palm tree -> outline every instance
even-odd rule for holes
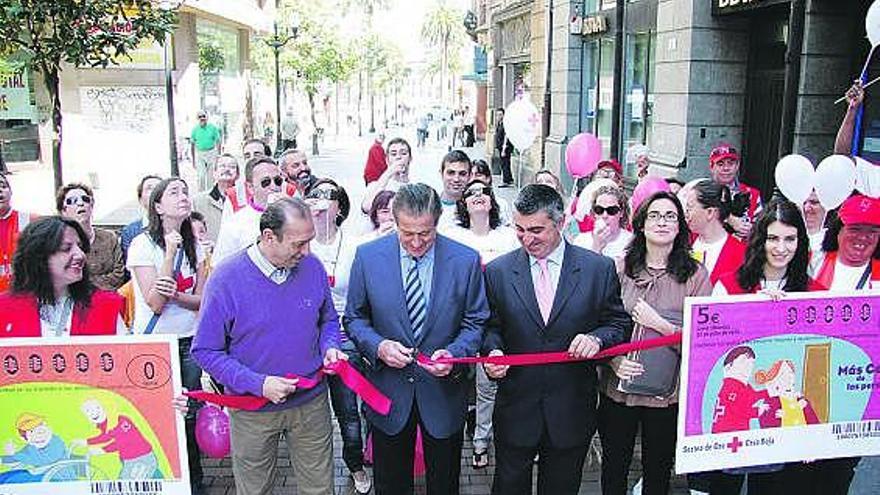
[[[437,0],[427,15],[422,25],[421,32],[422,39],[430,48],[439,48],[441,53],[441,63],[440,78],[441,82],[440,95],[441,102],[445,102],[446,91],[448,84],[447,80],[449,69],[449,53],[460,45],[465,35],[465,30],[462,22],[464,14],[458,9],[448,5],[446,0]]]
[[[394,0],[339,0],[339,6],[343,12],[350,12],[356,9],[362,11],[366,18],[366,33],[372,33],[373,18],[376,11],[389,9]],[[362,135],[361,116],[361,105],[363,89],[363,70],[358,70],[358,102],[357,106],[358,136]],[[368,91],[370,95],[370,111],[371,115],[369,132],[375,132],[374,120],[375,122],[372,80],[372,74],[367,79]]]

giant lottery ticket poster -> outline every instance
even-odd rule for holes
[[[172,399],[180,390],[177,344],[172,336],[148,336],[15,339],[0,339],[0,494],[30,495],[34,494],[181,495],[190,493],[183,419],[171,407]]]
[[[676,472],[686,473],[794,461],[880,454],[880,295],[862,292],[842,293],[789,294],[777,303],[756,295],[716,298],[689,298],[686,302],[682,349],[682,382],[679,413]]]

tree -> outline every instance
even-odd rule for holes
[[[457,8],[447,5],[446,0],[437,0],[427,15],[422,25],[421,32],[422,39],[429,47],[439,49],[441,56],[441,66],[440,71],[441,89],[440,96],[441,102],[446,102],[447,77],[450,64],[449,58],[450,52],[460,47],[466,36],[465,29],[462,22],[464,14]]]
[[[173,31],[176,21],[176,9],[162,9],[153,0],[4,0],[0,10],[0,53],[29,65],[41,73],[52,104],[53,152],[54,180],[57,189],[63,182],[61,155],[62,135],[62,118],[60,94],[60,74],[64,64],[80,67],[105,67],[116,64],[130,53],[141,41],[149,38],[163,44],[167,34]]]

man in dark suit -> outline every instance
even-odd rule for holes
[[[402,186],[393,200],[397,232],[364,245],[358,249],[351,272],[344,324],[352,339],[372,365],[366,376],[393,402],[390,414],[383,416],[368,408],[367,419],[372,425],[376,495],[411,495],[413,484],[412,474],[416,427],[421,427],[427,470],[428,495],[458,495],[464,418],[469,384],[464,369],[450,365],[422,365],[415,362],[419,351],[431,357],[475,355],[480,346],[484,324],[489,315],[478,252],[436,234],[436,228],[441,212],[440,198],[434,190],[422,183]]]
[[[545,185],[529,185],[522,190],[515,202],[514,223],[522,248],[500,257],[487,266],[486,283],[491,313],[483,349],[492,355],[563,351],[580,358],[589,358],[601,349],[628,340],[632,324],[620,300],[620,285],[613,260],[565,243],[561,235],[564,219],[563,200],[555,190]],[[583,465],[590,441],[596,429],[596,368],[592,361],[514,368],[497,365],[484,365],[489,377],[498,380],[494,419],[497,461],[492,493],[496,495],[532,494],[532,462],[538,453],[538,494],[543,495],[577,494],[579,488]]]

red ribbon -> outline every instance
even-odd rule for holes
[[[387,415],[390,411],[392,401],[357,371],[348,361],[340,360],[323,368],[312,378],[287,374],[287,378],[297,379],[297,388],[306,390],[314,388],[320,384],[327,371],[332,371],[341,379],[344,384],[365,401],[369,406],[382,415]],[[212,403],[225,407],[249,411],[259,410],[269,402],[268,398],[249,395],[227,395],[201,391],[192,391],[183,393],[188,397],[199,401]]]
[[[593,360],[627,354],[631,352],[667,346],[677,345],[681,343],[681,333],[675,333],[670,335],[647,340],[625,343],[602,350],[590,358],[577,358],[571,355],[567,351],[539,353],[529,353],[494,356],[468,357],[443,357],[432,359],[423,354],[419,354],[417,358],[418,362],[425,365],[444,364],[486,364],[516,366],[526,366],[547,364],[577,362],[591,359]]]

